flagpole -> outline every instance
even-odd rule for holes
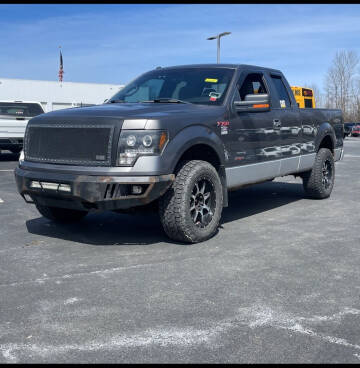
[[[62,88],[63,72],[63,66],[62,57],[61,46],[59,46],[60,52],[60,64],[59,75],[60,87]]]

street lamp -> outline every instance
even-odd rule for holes
[[[231,32],[225,32],[218,34],[218,35],[207,38],[207,40],[210,40],[217,39],[217,63],[221,62],[220,61],[220,38],[223,36],[231,34]]]

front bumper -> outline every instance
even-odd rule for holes
[[[155,176],[111,176],[89,175],[81,175],[40,171],[25,170],[18,167],[15,170],[15,177],[18,190],[26,202],[49,206],[83,210],[97,209],[102,210],[106,210],[127,209],[133,207],[145,205],[158,198],[168,189],[174,180],[174,174]],[[65,184],[70,186],[71,191],[67,192],[61,191],[55,184],[55,189],[45,189],[47,183]],[[140,194],[131,194],[131,188],[134,185],[141,185],[144,191]],[[41,184],[41,188],[34,188],[30,186],[33,181],[44,183],[45,185]],[[29,196],[31,197],[31,201],[28,200]]]

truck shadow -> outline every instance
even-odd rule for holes
[[[276,181],[277,182],[268,182],[249,186],[233,192],[229,192],[229,207],[224,208],[220,224],[224,224],[258,214],[276,208],[280,207],[305,198],[305,193],[301,183],[292,183]]]
[[[42,217],[28,220],[26,224],[28,231],[32,234],[97,246],[120,245],[148,245],[162,242],[183,245],[187,244],[174,242],[167,238],[163,230],[157,214],[153,213],[134,215],[117,214],[112,212],[105,212],[101,213],[91,213],[80,222],[76,224],[56,224]],[[235,221],[280,207],[304,198],[304,192],[301,184],[297,183],[277,182],[267,182],[238,190],[230,193],[229,207],[224,208],[220,227],[229,222]],[[221,231],[216,236],[221,236]]]

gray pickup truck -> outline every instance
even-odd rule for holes
[[[104,104],[90,107],[69,109],[42,114],[30,120],[26,129],[24,149],[15,172],[18,190],[26,202],[35,204],[42,215],[54,221],[65,222],[81,220],[90,210],[110,210],[120,212],[151,205],[159,211],[161,223],[167,235],[174,240],[185,242],[201,242],[214,235],[218,228],[223,207],[228,206],[228,191],[289,174],[302,177],[305,192],[312,198],[322,199],[330,196],[334,184],[335,162],[343,157],[343,119],[341,110],[317,109],[299,109],[288,83],[279,70],[247,65],[219,64],[206,64],[158,68],[142,75],[131,82]]]

